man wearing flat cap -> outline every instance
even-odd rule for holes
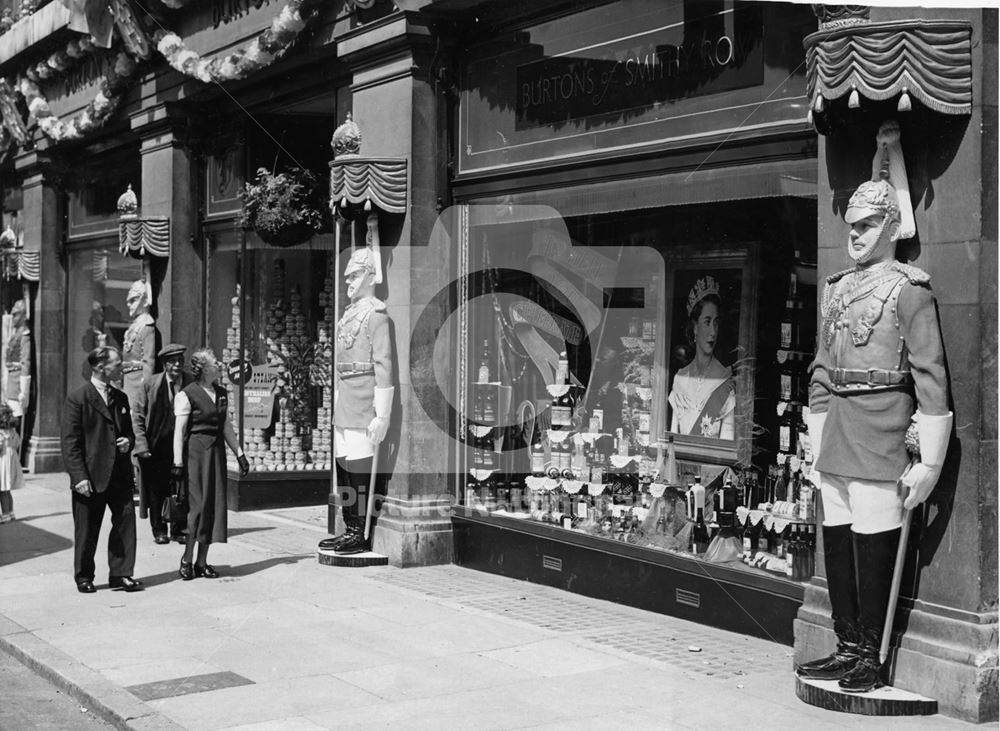
[[[140,518],[145,518],[147,512],[156,544],[167,544],[171,538],[183,543],[186,520],[184,515],[171,515],[169,498],[171,490],[170,477],[174,424],[173,400],[175,395],[190,382],[183,370],[186,347],[172,342],[157,353],[163,370],[143,380],[141,387],[137,392],[132,411],[133,424],[136,438],[134,452],[139,462],[141,473],[140,500]]]

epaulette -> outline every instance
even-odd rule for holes
[[[845,276],[857,270],[856,266],[833,274],[826,277],[826,284],[834,284]]]
[[[899,272],[905,276],[911,284],[922,285],[926,285],[930,283],[930,275],[923,270],[915,266],[901,262],[895,261],[890,264],[894,270]]]

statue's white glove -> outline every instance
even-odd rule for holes
[[[394,388],[374,388],[373,406],[376,415],[367,428],[368,439],[374,444],[378,444],[383,441],[388,430],[394,392]]]
[[[818,461],[825,422],[827,417],[827,412],[815,412],[811,411],[806,418],[812,457],[812,461],[810,470],[806,478],[817,490],[820,486],[820,473],[816,470],[815,466]]]
[[[918,411],[913,418],[916,423],[920,446],[920,461],[915,463],[904,472],[899,481],[909,489],[904,503],[904,508],[909,510],[924,502],[929,496],[939,479],[947,451],[953,419],[952,411],[945,415],[927,415]]]

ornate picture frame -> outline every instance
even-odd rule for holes
[[[709,251],[704,247],[680,246],[666,254],[665,345],[661,357],[666,379],[667,402],[661,425],[663,438],[672,433],[677,458],[727,465],[745,461],[750,456],[753,431],[756,356],[758,256],[756,243],[747,243]],[[712,347],[713,372],[698,374],[692,361],[696,347],[694,328],[688,326],[690,304],[696,314],[698,304],[708,293],[716,293],[720,304],[714,343],[709,336],[701,336],[702,347]],[[731,373],[728,379],[720,377],[720,365]]]

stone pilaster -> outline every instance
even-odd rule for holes
[[[430,367],[429,360],[415,354],[431,354],[434,342],[413,333],[424,304],[449,282],[448,268],[429,261],[428,244],[437,216],[438,197],[444,190],[443,163],[447,158],[443,99],[434,92],[427,68],[434,51],[429,29],[408,13],[394,13],[337,38],[338,56],[352,70],[351,105],[354,120],[363,131],[362,156],[408,158],[408,211],[405,216],[381,215],[381,237],[386,283],[375,293],[386,301],[394,329],[398,380],[393,425],[383,451],[380,470],[390,472],[385,503],[373,534],[373,550],[387,554],[393,566],[410,566],[449,562],[452,557],[449,457],[453,452],[450,437],[431,420],[414,395],[412,369]]]
[[[157,324],[164,342],[178,342],[193,348],[203,344],[204,303],[201,295],[203,267],[201,245],[192,237],[196,227],[196,164],[180,136],[190,128],[190,120],[169,103],[162,103],[131,115],[131,129],[139,136],[142,167],[140,194],[140,213],[143,217],[164,216],[170,220],[170,252],[166,263],[151,257],[154,284],[157,291]]]
[[[66,390],[65,357],[66,338],[65,321],[65,300],[67,277],[61,250],[64,234],[62,227],[62,200],[55,182],[56,172],[51,155],[42,148],[19,154],[15,161],[16,170],[22,176],[24,243],[25,249],[40,251],[40,279],[33,308],[34,318],[30,325],[33,336],[35,372],[35,402],[29,414],[33,419],[31,434],[27,447],[26,466],[34,473],[63,471],[60,441],[60,418]]]

